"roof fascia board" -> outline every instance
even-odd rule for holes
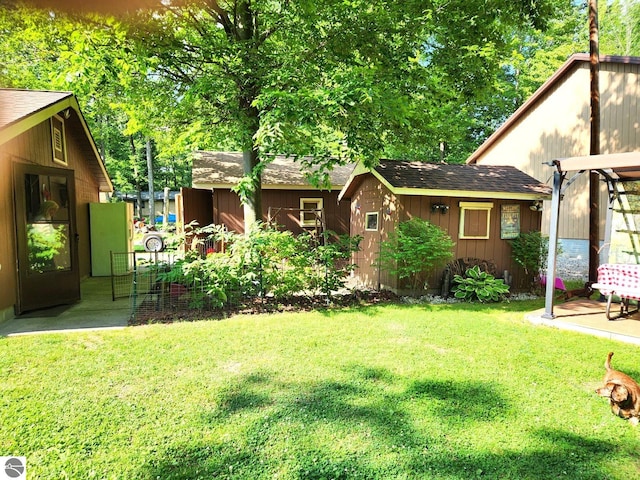
[[[106,170],[102,157],[99,153],[93,137],[89,129],[84,116],[81,111],[76,97],[72,95],[71,100],[73,102],[71,106],[77,113],[93,152],[96,160],[105,179],[107,184],[107,188],[101,191],[110,193],[114,191],[114,188],[109,175]]]
[[[98,163],[107,185],[107,189],[101,188],[102,192],[113,192],[113,185],[99,154],[94,140],[90,132],[75,96],[71,94],[70,95],[50,105],[23,118],[0,131],[0,145],[5,143],[45,121],[67,108],[73,108],[77,113],[96,160]]]
[[[370,169],[363,164],[363,162],[358,162],[347,180],[338,195],[338,201],[342,201],[354,180],[359,176],[367,173],[371,173],[372,169]]]
[[[6,127],[0,131],[0,144],[3,144],[47,120],[54,115],[67,108],[71,107],[78,110],[74,97],[71,95],[56,102],[21,119]]]
[[[551,199],[551,194],[524,193],[502,192],[480,191],[452,190],[437,190],[427,189],[405,188],[394,188],[390,191],[397,195],[437,196],[444,197],[465,197],[474,198],[497,199],[520,200],[530,200]]]

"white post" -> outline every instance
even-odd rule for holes
[[[565,175],[556,170],[553,176],[553,185],[551,207],[550,231],[546,282],[545,311],[542,318],[554,319],[553,308],[553,302],[555,289],[556,267],[559,217],[561,192],[562,183]]]

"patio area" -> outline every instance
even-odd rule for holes
[[[112,300],[112,286],[110,277],[89,277],[81,281],[81,301],[71,305],[65,305],[28,312],[0,324],[0,336],[9,336],[29,334],[67,332],[87,330],[120,329],[127,327],[131,310],[129,297]]]
[[[554,312],[555,318],[549,319],[543,317],[545,308],[529,313],[525,316],[531,323],[598,336],[614,340],[640,345],[640,313],[636,313],[630,316],[610,321],[606,317],[606,302],[584,298],[574,298],[562,303],[554,304]]]

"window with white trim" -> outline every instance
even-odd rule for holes
[[[63,165],[67,165],[67,161],[65,139],[64,122],[63,118],[57,115],[53,115],[50,120],[51,126],[53,161]]]
[[[491,202],[460,202],[460,216],[459,239],[488,239],[490,231],[490,214],[494,204]]]
[[[365,230],[368,231],[377,231],[378,229],[379,213],[377,212],[367,212],[365,215]]]
[[[314,227],[319,224],[320,225],[323,206],[323,198],[300,198],[300,226],[309,226]]]

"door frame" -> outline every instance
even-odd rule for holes
[[[19,162],[13,162],[13,182],[15,253],[17,295],[16,298],[15,313],[20,314],[27,311],[51,307],[57,305],[74,303],[80,299],[80,277],[76,212],[75,174],[73,170]],[[66,190],[68,218],[59,224],[68,225],[69,268],[64,269],[40,272],[34,272],[30,267],[28,254],[27,223],[27,207],[25,179],[25,175],[49,176],[62,177],[66,179]]]

